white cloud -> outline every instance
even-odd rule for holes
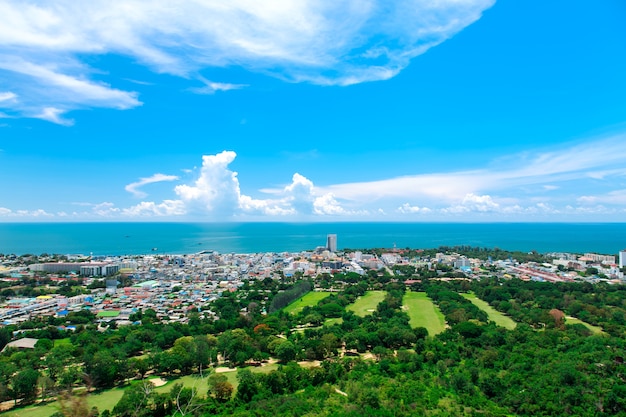
[[[47,218],[55,216],[51,214],[42,209],[30,210],[12,210],[5,207],[0,207],[0,216],[5,217],[9,217],[32,218]]]
[[[248,0],[234,0],[227,2],[182,0],[174,6],[166,0],[110,2],[103,0],[84,2],[65,0],[31,3],[15,0],[5,0],[0,5],[0,80],[0,88],[10,87],[21,101],[9,107],[15,115],[32,117],[46,107],[67,110],[86,107],[131,108],[140,104],[135,94],[91,80],[93,70],[79,61],[90,55],[121,54],[158,72],[200,79],[199,73],[206,68],[234,66],[296,82],[306,81],[323,85],[345,85],[391,78],[408,65],[410,60],[449,38],[480,18],[483,11],[491,6],[495,0],[441,0],[433,3],[420,0],[391,3],[380,0],[314,1],[288,0],[268,3]],[[209,93],[243,87],[237,84],[210,82],[197,92]]]
[[[596,195],[592,195],[582,196],[577,199],[578,203],[585,205],[600,204],[600,203],[607,204],[612,204],[626,206],[626,189],[621,189],[619,190],[615,190],[604,194]]]
[[[186,210],[183,202],[179,200],[165,200],[161,203],[149,202],[142,202],[134,206],[122,210],[122,215],[133,217],[151,217],[174,216],[178,216],[186,214]]]
[[[113,204],[114,203],[108,202],[103,202],[96,204],[91,205],[92,207],[92,213],[98,216],[102,217],[106,217],[117,216],[122,211]]]
[[[192,212],[196,212],[205,213],[209,212],[218,215],[231,215],[238,208],[240,196],[239,182],[237,177],[237,173],[228,169],[229,164],[233,162],[236,157],[236,153],[232,151],[224,151],[216,155],[207,155],[203,156],[203,162],[199,176],[193,185],[179,185],[174,188],[176,193]]]
[[[131,193],[135,196],[141,198],[145,198],[148,194],[138,189],[146,185],[151,184],[159,182],[170,181],[174,181],[179,179],[179,176],[161,174],[160,172],[149,177],[142,178],[138,181],[125,186],[125,190]]]
[[[559,189],[560,187],[554,185],[546,184],[547,185],[543,185],[543,189],[547,191],[551,191]]]
[[[497,211],[500,209],[500,205],[493,201],[492,197],[488,195],[475,195],[471,193],[465,196],[462,202],[461,206],[466,208],[471,211],[487,212],[490,211]]]
[[[318,192],[330,192],[343,199],[355,201],[363,201],[393,199],[423,199],[440,203],[453,204],[463,200],[468,194],[480,195],[514,189],[532,185],[546,185],[548,189],[554,189],[557,183],[587,179],[590,173],[602,168],[605,180],[610,176],[624,175],[623,166],[626,166],[626,134],[618,134],[607,138],[592,139],[582,144],[573,145],[549,152],[534,151],[510,156],[494,163],[491,167],[479,170],[421,174],[374,181],[337,184],[319,188]]]
[[[60,109],[52,107],[44,107],[41,112],[37,114],[33,114],[32,117],[44,120],[58,124],[66,126],[70,126],[74,124],[74,121],[69,119],[65,119],[61,117],[64,111]]]
[[[73,109],[89,107],[102,107],[118,109],[127,109],[140,105],[135,92],[127,92],[112,88],[104,83],[94,82],[86,79],[89,71],[81,64],[71,59],[69,61],[64,59],[57,63],[50,63],[40,64],[28,61],[19,56],[2,53],[3,49],[0,43],[0,73],[10,87],[19,91],[19,100],[14,99],[18,96],[15,92],[12,100],[0,100],[0,106],[11,110],[15,113],[28,117],[38,118],[63,125],[70,125],[74,123],[59,116]]]
[[[226,91],[235,90],[247,87],[247,85],[243,84],[222,83],[210,81],[202,77],[197,77],[204,83],[204,87],[198,88],[190,88],[190,92],[191,91],[198,94],[207,94],[209,95],[214,94],[219,91]]]
[[[17,96],[15,93],[9,92],[0,92],[0,102],[12,100],[14,100],[18,97]]]
[[[403,214],[424,213],[428,213],[432,211],[432,210],[427,207],[425,207],[413,206],[408,203],[404,203],[396,209],[396,211]]]
[[[355,212],[349,211],[343,208],[331,193],[321,196],[316,198],[313,203],[313,210],[315,214],[322,215],[337,215],[356,214]]]
[[[606,220],[593,215],[626,213],[626,190],[624,186],[624,167],[626,163],[626,135],[616,135],[607,139],[590,140],[583,144],[572,145],[548,152],[530,151],[497,161],[487,168],[478,170],[424,174],[367,182],[319,186],[302,174],[294,173],[289,183],[279,187],[258,190],[259,195],[242,194],[238,173],[230,169],[237,156],[232,150],[202,157],[202,166],[184,175],[189,178],[195,171],[197,176],[187,183],[173,187],[173,197],[160,202],[142,202],[129,208],[119,208],[109,202],[97,204],[83,203],[91,210],[81,214],[90,217],[187,216],[187,218],[212,220],[257,219],[266,216],[282,216],[297,220],[310,220],[322,217],[381,216],[389,212],[388,218],[405,218],[412,213],[428,214],[429,219],[497,219],[518,220],[542,218],[547,219],[551,216],[586,216],[592,220]],[[140,188],[145,185],[160,181],[173,181],[179,177],[156,174],[125,186],[128,192],[145,197]],[[25,210],[16,211],[6,208],[0,211],[1,216],[33,216],[44,214]],[[604,172],[601,177],[590,177],[588,172]],[[420,201],[419,206],[406,201]]]
[[[232,151],[224,151],[218,154],[203,156],[203,163],[198,177],[191,185],[185,184],[176,186],[174,190],[190,213],[210,215],[215,218],[225,218],[244,215],[263,215],[276,216],[299,215],[342,215],[359,213],[359,211],[346,210],[331,193],[318,193],[312,181],[298,173],[294,174],[291,182],[282,189],[274,190],[265,190],[272,193],[274,198],[264,199],[255,198],[241,193],[238,174],[230,170],[229,165],[236,159],[236,153]]]

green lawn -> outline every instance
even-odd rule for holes
[[[403,308],[409,316],[410,320],[410,324],[413,328],[420,327],[425,327],[428,331],[429,335],[433,336],[444,331],[445,327],[445,320],[444,316],[439,309],[427,296],[425,292],[406,292],[403,301]]]
[[[90,407],[96,406],[101,413],[104,409],[112,410],[121,398],[126,387],[112,389],[90,394],[87,398],[88,403]],[[31,406],[21,409],[11,410],[0,414],[3,417],[48,417],[61,410],[57,401],[54,401],[42,406]],[[154,389],[158,393],[168,393],[176,383],[182,383],[184,387],[193,388],[195,387],[199,392],[201,396],[206,396],[208,389],[208,377],[200,378],[196,375],[189,375],[178,378],[168,380],[167,384]],[[271,364],[261,367],[248,367],[253,373],[268,373],[279,368],[277,364]],[[238,383],[236,376],[236,371],[224,372],[224,374],[236,390]]]
[[[178,383],[182,383],[185,388],[195,388],[202,396],[206,395],[208,388],[208,379],[205,375],[202,379],[197,375],[188,375],[176,379],[168,380],[167,384],[156,388],[155,391],[159,393],[169,393],[173,386]]]
[[[33,406],[21,409],[13,410],[6,412],[0,414],[4,417],[48,417],[56,412],[60,410],[57,402],[53,402],[44,406]]]
[[[592,325],[577,318],[575,318],[570,316],[566,316],[565,323],[568,324],[581,324],[585,326],[595,335],[604,334],[603,330],[600,327]]]
[[[63,339],[59,339],[53,340],[54,346],[71,345],[72,345],[70,338],[65,338]]]
[[[461,293],[461,295],[470,301],[475,305],[481,309],[486,312],[490,320],[496,323],[496,325],[503,327],[510,330],[514,329],[516,326],[516,322],[509,317],[491,307],[488,303],[480,299],[473,293]]]
[[[96,393],[88,394],[87,401],[90,407],[96,406],[100,412],[104,411],[106,409],[112,410],[113,408],[121,398],[125,388],[116,388]],[[7,412],[0,414],[4,417],[48,417],[61,410],[58,401],[54,401],[42,406],[32,406],[21,409],[11,410]]]
[[[385,291],[368,291],[362,296],[357,298],[357,300],[352,304],[346,307],[346,310],[352,311],[358,316],[363,317],[372,314],[376,309],[379,303],[384,300],[386,293]]]
[[[294,315],[298,314],[307,306],[311,307],[317,305],[319,301],[325,298],[331,294],[330,292],[318,291],[310,291],[310,292],[301,297],[284,308],[284,312]]]
[[[339,317],[340,318],[329,318],[325,320],[324,325],[327,326],[331,326],[336,324],[340,324],[343,322],[343,318]]]

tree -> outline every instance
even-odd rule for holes
[[[185,416],[194,414],[202,405],[199,401],[198,395],[198,391],[195,385],[189,388],[184,387],[181,383],[175,384],[170,392],[170,397],[174,407],[178,411],[176,415]]]
[[[44,361],[48,374],[53,380],[57,380],[59,376],[70,362],[73,359],[72,354],[74,350],[74,347],[70,345],[60,345],[52,348],[46,355]]]
[[[209,393],[213,393],[215,399],[220,402],[224,402],[229,401],[233,394],[234,388],[225,375],[221,374],[214,373],[209,376],[208,381],[209,389]]]
[[[252,345],[252,338],[242,329],[237,329],[230,331],[226,331],[218,340],[218,348],[225,359],[233,362],[236,364],[240,365],[244,363],[253,356],[255,349]]]
[[[288,340],[286,340],[281,343],[277,345],[274,352],[276,356],[281,362],[285,363],[295,359],[297,353],[296,348],[292,342]]]
[[[35,398],[37,390],[37,382],[40,374],[34,369],[25,369],[17,374],[12,380],[12,388],[13,398],[16,404],[18,398],[22,398],[25,403],[31,401]]]
[[[86,372],[90,377],[95,387],[109,387],[113,386],[118,375],[118,368],[116,359],[109,350],[102,350],[97,352],[92,356],[87,357],[85,360],[85,368]]]
[[[98,417],[98,412],[97,408],[89,408],[85,394],[78,395],[74,394],[69,390],[58,397],[59,404],[61,409],[60,414],[64,417]]]
[[[259,392],[259,385],[257,380],[254,374],[250,370],[246,369],[240,369],[237,373],[237,378],[239,383],[236,396],[240,400],[246,403],[250,402],[254,396]]]
[[[112,410],[114,416],[127,417],[137,417],[150,416],[151,412],[149,404],[154,385],[152,383],[144,380],[141,383],[133,385],[124,391],[124,393],[122,397]]]
[[[198,371],[201,378],[202,374],[203,367],[208,365],[210,361],[211,353],[210,342],[207,336],[199,335],[194,337],[194,343],[195,347],[193,356],[192,360],[194,365],[198,367]]]
[[[2,327],[1,329],[0,327],[0,352],[6,345],[6,344],[10,342],[12,335],[11,331],[10,329],[6,327]]]
[[[43,403],[48,393],[54,386],[54,382],[50,377],[43,375],[38,378],[37,382],[37,386],[39,387],[41,394],[41,402]]]

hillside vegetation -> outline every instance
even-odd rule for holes
[[[201,318],[197,311],[189,310],[187,323],[163,323],[150,308],[136,313],[132,320],[142,324],[100,331],[86,313],[73,333],[48,325],[46,318],[25,323],[23,335],[40,339],[34,350],[6,349],[0,356],[0,400],[15,402],[18,407],[4,414],[10,416],[183,416],[414,416],[418,415],[555,416],[609,416],[626,414],[625,352],[626,316],[625,287],[574,283],[555,284],[493,278],[444,282],[417,272],[409,287],[381,270],[316,300],[305,291],[316,282],[297,283],[268,280],[247,282],[239,291],[225,294],[211,305],[219,320]],[[2,347],[17,328],[0,328]],[[145,381],[159,377],[170,383],[155,389]],[[566,317],[575,317],[602,330],[601,334]],[[276,311],[263,315],[263,309],[273,304]],[[287,305],[295,300],[301,303],[297,309]],[[329,319],[342,320],[331,325],[323,325]],[[49,404],[61,398],[56,409]],[[517,325],[502,320],[509,316]],[[34,405],[42,399],[49,405]]]

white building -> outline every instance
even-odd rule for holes
[[[599,262],[605,264],[615,264],[615,256],[607,255],[603,255],[592,253],[585,253],[584,256],[590,259],[595,262]]]
[[[619,251],[619,268],[626,267],[626,249]]]

